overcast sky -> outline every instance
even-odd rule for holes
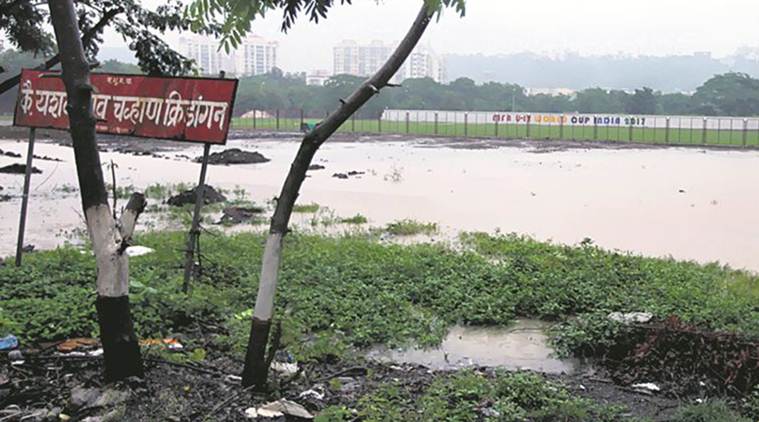
[[[681,53],[708,52],[718,56],[728,55],[745,46],[759,46],[759,0],[638,0],[634,1],[610,0],[467,0],[467,15],[461,19],[450,9],[439,22],[433,22],[423,40],[440,53],[489,54],[531,52],[555,55],[567,52],[585,54],[646,54],[661,55]],[[279,66],[286,71],[332,69],[331,53],[333,45],[343,39],[366,41],[377,39],[391,41],[400,39],[415,16],[420,0],[354,0],[355,4],[335,7],[324,22],[314,24],[301,19],[287,35],[279,31],[281,14],[273,13],[252,25],[252,32],[279,42]],[[106,37],[107,47],[124,47],[119,38],[110,35]],[[175,43],[178,37],[171,35],[166,39]]]

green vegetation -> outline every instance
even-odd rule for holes
[[[364,216],[360,214],[356,214],[355,216],[347,218],[344,218],[340,219],[340,223],[344,224],[348,224],[359,225],[366,224],[369,220]]]
[[[604,251],[587,242],[577,247],[557,246],[508,235],[470,234],[462,237],[464,251],[453,251],[440,244],[402,245],[380,245],[373,235],[356,234],[335,238],[294,234],[288,240],[281,275],[282,294],[278,304],[289,347],[302,358],[336,352],[348,346],[366,347],[375,343],[401,345],[413,342],[429,346],[441,341],[448,327],[458,322],[475,325],[506,325],[518,316],[558,320],[578,316],[556,333],[556,341],[568,350],[604,341],[615,326],[604,317],[611,311],[647,311],[662,319],[672,314],[702,327],[759,335],[759,312],[755,305],[759,296],[759,280],[755,276],[717,266],[639,257]],[[185,232],[143,234],[136,243],[154,248],[158,252],[131,260],[132,284],[131,296],[138,333],[146,338],[181,332],[197,320],[225,327],[216,341],[239,352],[244,345],[248,319],[234,317],[249,310],[256,292],[264,235],[250,234],[208,236],[203,239],[204,271],[190,298],[180,294],[182,254]],[[95,273],[93,257],[70,247],[30,254],[22,268],[0,267],[0,332],[13,332],[25,341],[94,335],[96,331],[93,302]],[[310,342],[299,341],[308,334],[313,335]]]
[[[466,370],[437,378],[420,393],[414,386],[405,384],[401,381],[387,383],[359,399],[356,407],[357,415],[352,414],[341,406],[333,406],[324,410],[316,421],[345,421],[358,419],[366,422],[385,421],[477,421],[481,420],[504,421],[563,421],[568,422],[633,420],[624,416],[624,409],[617,406],[603,406],[586,399],[573,397],[562,385],[547,381],[537,375],[525,373],[498,373],[491,377],[472,371]]]
[[[320,210],[320,205],[315,203],[311,203],[309,204],[295,204],[293,208],[293,212],[298,213],[315,213]]]
[[[680,409],[672,420],[672,422],[750,422],[751,419],[742,417],[731,409],[725,402],[717,400],[718,401],[710,401],[700,404],[689,405]]]
[[[430,235],[437,233],[440,229],[436,223],[425,223],[407,219],[406,219],[388,223],[384,230],[390,234],[398,236]]]

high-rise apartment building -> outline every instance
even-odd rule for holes
[[[232,75],[241,76],[250,76],[268,73],[277,65],[277,43],[254,35],[249,35],[243,39],[239,46],[228,54],[224,50],[219,48],[219,41],[213,38],[196,35],[198,36],[184,37],[180,38],[180,52],[190,59],[194,60],[204,75],[216,75],[222,70]]]
[[[386,45],[380,41],[376,41],[363,45],[351,40],[345,40],[333,48],[333,55],[334,75],[346,74],[364,77],[372,76],[386,61],[392,53],[393,47]],[[400,81],[410,78],[418,78],[429,77],[440,83],[445,80],[445,72],[443,63],[440,57],[436,55],[430,47],[419,46],[412,53],[394,79]]]

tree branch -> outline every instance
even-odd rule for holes
[[[100,20],[82,36],[81,40],[82,44],[85,48],[90,44],[95,36],[109,24],[114,17],[123,11],[119,6],[104,13]],[[0,83],[0,96],[20,83],[21,77],[21,73],[18,74]],[[59,54],[57,54],[33,69],[36,70],[48,70],[60,63],[60,58]]]
[[[134,192],[131,196],[119,220],[118,226],[122,242],[120,252],[121,254],[128,247],[136,226],[137,220],[146,207],[147,203],[145,197],[142,193]]]

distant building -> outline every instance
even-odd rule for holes
[[[371,43],[362,45],[352,40],[345,40],[333,48],[333,70],[335,75],[346,74],[363,77],[368,77],[374,74],[385,63],[392,53],[393,48],[380,41],[372,41]],[[429,77],[438,82],[443,82],[445,78],[445,72],[442,59],[429,47],[419,46],[411,54],[404,65],[399,71],[394,80],[398,82],[410,78],[418,78]]]
[[[539,94],[555,96],[563,95],[570,96],[574,95],[577,91],[573,89],[567,88],[525,88],[525,93],[528,95],[541,95]]]
[[[326,70],[317,70],[313,72],[306,75],[306,84],[312,86],[324,86],[326,82],[332,75]]]
[[[228,54],[220,47],[219,41],[211,37],[196,35],[194,36],[180,38],[180,52],[194,61],[204,75],[218,75],[222,70],[232,75],[241,76],[250,76],[268,73],[277,66],[277,43],[254,35],[249,35],[243,39],[239,47]]]

